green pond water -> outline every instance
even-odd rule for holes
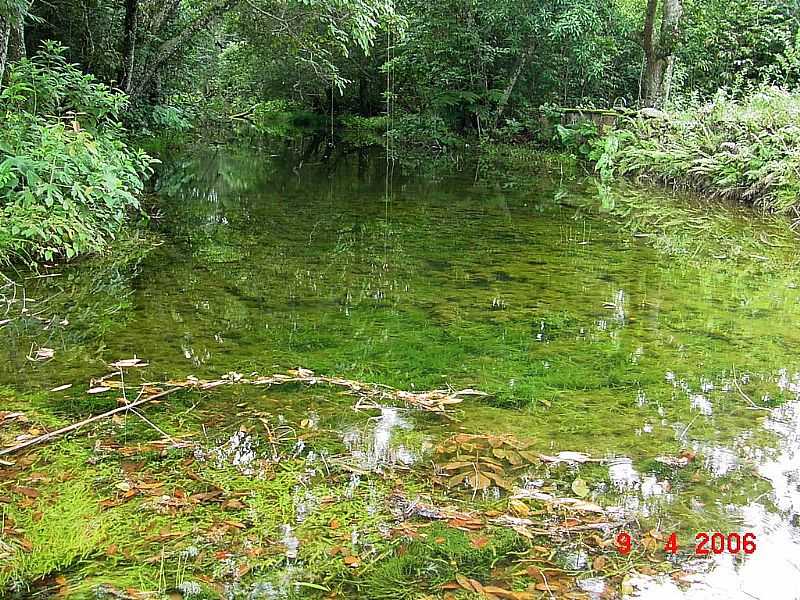
[[[507,434],[534,439],[542,452],[579,451],[610,460],[607,464],[571,468],[590,482],[593,499],[669,531],[680,531],[687,546],[699,530],[754,531],[759,537],[758,552],[744,561],[721,555],[696,566],[698,583],[680,591],[671,581],[642,580],[637,593],[646,598],[798,598],[800,593],[800,533],[796,527],[800,506],[800,411],[796,404],[800,381],[800,281],[795,240],[784,224],[723,208],[718,221],[686,201],[648,190],[598,188],[595,182],[564,178],[559,171],[500,171],[492,164],[390,166],[377,154],[336,149],[327,156],[296,143],[253,148],[205,147],[164,154],[156,184],[154,227],[163,241],[157,249],[104,258],[52,272],[58,276],[25,280],[10,313],[28,309],[0,330],[0,384],[22,391],[43,391],[70,382],[84,390],[90,378],[108,373],[108,362],[137,355],[151,366],[130,376],[152,381],[188,377],[214,378],[229,372],[268,374],[295,367],[413,390],[472,387],[491,394],[490,399],[465,401],[454,424],[408,414],[384,413],[370,432],[373,450],[409,453],[409,462],[452,432]],[[313,411],[330,428],[345,432],[360,418],[336,395],[295,391],[273,395],[269,408],[298,417]],[[75,389],[52,395],[59,411],[72,416],[113,407],[114,399],[87,398]],[[677,456],[685,449],[697,453],[698,474],[691,480],[667,476],[655,457]],[[227,392],[206,398],[207,407],[229,416],[234,398]],[[32,361],[28,356],[42,346],[56,351],[51,361]]]

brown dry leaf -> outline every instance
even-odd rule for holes
[[[356,568],[360,566],[360,560],[358,556],[345,556],[344,559],[344,564],[352,568]]]
[[[469,581],[476,593],[485,595],[484,588],[484,587],[479,581],[470,578]]]
[[[605,566],[607,559],[603,556],[599,556],[594,559],[592,564],[593,570],[598,571],[602,571]]]
[[[475,471],[477,472],[472,473],[467,476],[467,481],[472,488],[477,491],[488,489],[491,485],[491,481],[486,475],[479,471]]]
[[[223,494],[221,490],[215,490],[215,491],[199,493],[191,495],[188,499],[191,503],[200,504],[205,503],[213,500],[216,501],[221,501],[216,499]],[[140,490],[143,486],[139,485]],[[164,484],[156,484],[160,486]]]
[[[532,565],[531,567],[528,567],[526,571],[528,576],[535,580],[539,583],[544,583],[545,578],[541,569]]]
[[[441,469],[446,470],[457,470],[462,469],[466,467],[472,467],[473,463],[472,462],[458,461],[454,461],[456,462],[451,462],[441,465]]]
[[[470,542],[471,546],[477,549],[482,549],[487,546],[490,540],[484,536],[480,536],[475,538],[472,538]]]
[[[107,547],[105,551],[106,556],[110,557],[116,555],[118,550],[117,545],[112,543],[112,544]]]
[[[329,524],[329,527],[332,529],[339,529],[340,525],[339,521],[336,519],[332,519]]]
[[[457,582],[453,581],[440,585],[440,589],[447,590],[452,590],[461,589],[461,587]]]
[[[485,592],[499,598],[509,600],[533,600],[535,596],[531,593],[522,591],[513,591],[495,586],[485,586],[484,589]]]
[[[497,473],[485,472],[485,475],[493,480],[497,486],[502,488],[506,490],[512,490],[513,484],[508,480],[503,477]]]
[[[457,582],[463,589],[471,592],[475,591],[471,584],[470,580],[463,575],[457,573],[455,576]]]
[[[38,498],[40,494],[38,490],[29,487],[21,486],[11,486],[9,489],[14,492],[32,499]]]
[[[464,530],[478,530],[484,528],[484,523],[476,519],[470,519],[455,518],[448,520],[448,525],[451,527]]]
[[[438,545],[444,544],[446,542],[446,538],[442,537],[438,537],[434,539],[434,543]]]
[[[459,485],[463,483],[467,474],[462,472],[455,475],[447,479],[446,484],[447,487],[454,487]]]

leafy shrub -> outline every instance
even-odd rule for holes
[[[391,138],[396,142],[402,145],[432,148],[441,151],[458,145],[460,140],[443,118],[437,115],[423,113],[404,115],[395,118],[393,127],[390,133]]]
[[[720,93],[711,102],[653,118],[638,116],[626,119],[619,128],[600,135],[583,135],[579,152],[594,163],[598,172],[607,179],[617,175],[626,175],[660,182],[675,188],[691,189],[708,196],[752,203],[774,211],[800,213],[800,95],[770,88],[754,94],[739,103]]]
[[[150,112],[152,123],[158,131],[162,131],[185,132],[191,130],[193,126],[191,121],[180,107],[159,105],[152,108]]]
[[[151,160],[144,152],[131,150],[123,141],[123,131],[117,121],[119,113],[126,105],[126,99],[64,61],[62,48],[51,44],[32,58],[19,61],[10,69],[8,86],[0,93],[0,111],[5,125],[0,132],[0,261],[8,262],[13,259],[35,262],[40,259],[71,258],[86,253],[100,251],[114,238],[130,211],[140,209],[136,196],[143,188],[143,177],[149,174]]]

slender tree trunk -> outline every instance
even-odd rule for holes
[[[139,0],[125,0],[125,15],[123,41],[121,74],[119,78],[120,84],[120,88],[127,93],[131,87],[135,65],[136,42],[137,34],[138,8]]]
[[[643,43],[646,61],[645,73],[643,82],[644,92],[644,102],[647,107],[661,108],[669,100],[675,59],[675,51],[678,39],[680,21],[682,14],[682,0],[663,0],[660,28],[656,26],[658,0],[648,0],[645,21],[644,38]]]
[[[8,50],[11,33],[11,22],[9,18],[0,15],[0,89],[2,89],[3,80],[7,60]]]
[[[21,60],[27,56],[24,34],[24,19],[20,18],[16,23],[12,25],[10,35],[8,51],[8,64]]]
[[[534,45],[529,45],[520,57],[512,75],[498,103],[494,122],[493,129],[497,129],[499,125],[512,93],[520,76],[527,65],[534,51]]]
[[[133,80],[129,92],[134,97],[143,95],[153,80],[160,68],[178,53],[199,32],[220,18],[228,11],[238,4],[243,0],[225,0],[197,18],[174,37],[163,43],[154,53],[154,57],[148,65],[141,70],[141,76]]]

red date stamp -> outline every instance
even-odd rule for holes
[[[750,555],[756,552],[756,534],[751,532],[742,533],[698,532],[695,537],[695,543],[694,554],[698,556],[728,554],[741,554]],[[633,550],[634,540],[630,534],[623,531],[618,534],[615,539],[616,548],[623,556],[628,554]],[[669,536],[663,548],[665,553],[677,554],[680,548],[677,534],[673,532]]]

